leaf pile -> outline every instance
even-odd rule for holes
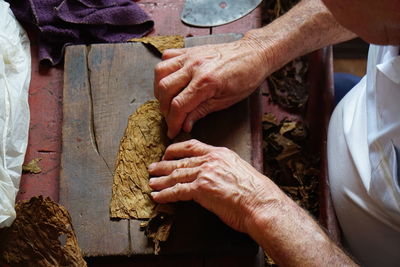
[[[303,58],[298,58],[288,64],[268,77],[269,90],[273,101],[285,109],[292,111],[292,110],[297,111],[303,109],[306,103],[308,98],[307,82],[306,75],[308,67],[307,61]],[[273,1],[263,1],[262,7],[263,11],[262,24],[267,25],[277,18],[284,14],[301,0],[275,0]]]
[[[285,119],[278,123],[273,114],[268,113],[263,116],[263,133],[264,139],[263,143],[264,159],[264,173],[278,184],[282,190],[286,192],[294,201],[317,217],[318,215],[318,196],[317,191],[318,187],[319,163],[319,157],[312,155],[305,149],[307,140],[307,126],[301,121],[290,121]]]
[[[307,135],[304,123],[286,121],[278,123],[273,114],[264,114],[263,124],[264,148],[264,171],[266,175],[274,179],[277,184],[294,200],[317,216],[318,212],[318,199],[316,193],[318,182],[318,177],[304,174],[304,166],[308,166],[305,169],[315,171],[314,167],[319,165],[319,159],[307,159],[310,157],[304,154],[303,148],[306,141]],[[304,110],[308,99],[307,77],[308,63],[303,56],[290,62],[282,68],[268,77],[269,91],[262,93],[270,96],[274,102],[284,109],[291,111],[300,112]],[[290,10],[294,6],[301,0],[274,0],[274,1],[262,1],[262,24],[267,25]],[[265,262],[266,266],[276,266],[272,259],[265,253]],[[270,153],[275,153],[275,157]]]
[[[11,227],[0,230],[0,265],[7,264],[10,266],[67,266],[87,266],[83,258],[71,223],[71,219],[66,209],[49,198],[44,199],[42,196],[32,198],[28,201],[17,203],[15,208],[17,216]]]
[[[308,64],[305,58],[298,58],[285,65],[285,66],[268,77],[269,90],[271,94],[273,101],[283,108],[289,110],[302,110],[305,106],[307,102],[308,98],[308,86],[306,77],[307,77]]]

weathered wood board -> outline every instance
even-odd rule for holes
[[[128,116],[146,101],[153,98],[153,88],[154,66],[161,60],[141,44],[134,43],[104,44],[88,46],[72,46],[67,48],[65,59],[61,169],[60,179],[60,201],[70,212],[79,244],[86,256],[153,254],[153,248],[139,228],[139,221],[133,220],[110,221],[109,216],[109,207],[115,162],[120,140],[126,127]],[[248,237],[232,230],[219,221],[217,217],[206,211],[194,203],[178,203],[178,214],[169,240],[161,253],[218,253],[232,251],[243,251],[243,253],[257,253],[257,246]],[[245,100],[229,109],[211,115],[197,123],[192,136],[209,144],[230,147],[250,163],[252,152],[249,102]],[[186,39],[186,47],[208,43],[228,42],[238,39],[239,35],[228,34],[190,38]]]

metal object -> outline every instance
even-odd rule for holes
[[[186,0],[184,8],[181,15],[181,20],[187,24],[195,26],[204,27],[211,27],[226,24],[239,19],[246,15],[255,9],[263,0]]]

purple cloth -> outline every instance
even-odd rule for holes
[[[99,43],[105,43],[124,42],[131,38],[141,37],[149,32],[155,24],[150,18],[136,3],[131,0],[18,0],[9,0],[10,5],[17,19],[24,22],[33,24],[38,31],[39,39],[39,56],[40,62],[48,61],[53,65],[59,64],[62,59],[64,50],[67,45]]]

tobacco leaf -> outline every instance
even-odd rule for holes
[[[165,121],[160,112],[159,107],[159,103],[156,99],[145,103],[138,108],[128,119],[128,125],[125,131],[124,137],[121,139],[119,151],[117,158],[117,166],[114,175],[114,181],[112,191],[112,198],[110,206],[110,217],[124,219],[140,219],[144,220],[141,224],[141,229],[145,231],[145,235],[154,243],[154,253],[158,254],[160,250],[160,242],[167,241],[173,223],[174,209],[172,204],[157,204],[151,199],[150,195],[151,189],[148,184],[149,178],[149,174],[147,168],[151,163],[160,161],[166,149],[170,142],[166,134],[167,130]],[[173,141],[183,141],[189,139],[191,135],[185,134],[181,134]]]
[[[9,228],[0,229],[0,264],[7,264],[10,266],[39,266],[87,266],[84,260],[80,249],[71,223],[71,219],[66,209],[49,198],[44,198],[41,196],[32,198],[28,201],[17,203],[15,208],[17,216],[14,222]]]
[[[277,147],[281,147],[280,152],[276,157],[276,160],[280,161],[291,156],[300,152],[301,148],[301,147],[289,139],[279,134],[274,133],[269,136],[270,140],[271,143]]]
[[[150,45],[155,48],[162,54],[165,50],[175,48],[183,48],[184,46],[184,37],[179,35],[173,35],[169,36],[154,36],[138,38],[133,38],[127,41],[132,42],[142,42],[142,43]]]
[[[308,66],[307,62],[305,58],[298,58],[293,61],[288,63],[282,68],[269,76],[268,81],[269,86],[271,95],[273,101],[283,108],[290,110],[300,110],[304,108],[307,102],[308,98],[307,79],[306,74],[308,70]]]
[[[263,124],[264,128],[263,134],[264,138],[263,142],[264,160],[264,174],[274,180],[282,190],[292,198],[298,204],[309,211],[317,217],[318,211],[318,199],[319,157],[311,153],[306,149],[307,143],[307,131],[305,123],[301,120],[291,121],[285,118],[277,126],[270,123],[269,120],[264,120]],[[265,117],[273,118],[272,114],[266,113]]]
[[[28,172],[36,174],[41,173],[41,169],[38,163],[39,163],[40,160],[41,162],[41,158],[37,158],[32,160],[27,164],[22,166],[22,171],[24,172]]]
[[[158,255],[160,251],[160,242],[164,242],[168,239],[173,223],[174,212],[174,208],[172,204],[165,204],[163,205],[157,205],[154,212],[152,216],[148,221],[141,223],[141,228],[145,230],[145,235],[153,241],[154,245],[154,255]]]
[[[151,188],[148,186],[149,174],[147,168],[151,163],[160,161],[169,143],[169,140],[166,134],[166,124],[159,110],[159,101],[153,100],[145,103],[136,110],[128,119],[128,125],[122,138],[120,144],[116,167],[114,175],[114,182],[112,188],[112,197],[110,207],[110,217],[117,219],[128,219],[132,218],[141,219],[148,219],[152,217],[156,204],[150,197]]]
[[[267,122],[276,126],[280,125],[279,124],[275,115],[271,113],[265,113],[264,115],[263,113],[262,121],[263,123]]]
[[[290,138],[295,141],[301,141],[307,138],[308,132],[307,133],[307,128],[304,122],[300,121],[297,121],[296,124],[295,128],[291,131],[290,132]]]
[[[291,122],[284,122],[281,127],[279,132],[282,136],[283,135],[288,132],[290,132],[296,128],[297,122],[293,121],[289,121]]]

